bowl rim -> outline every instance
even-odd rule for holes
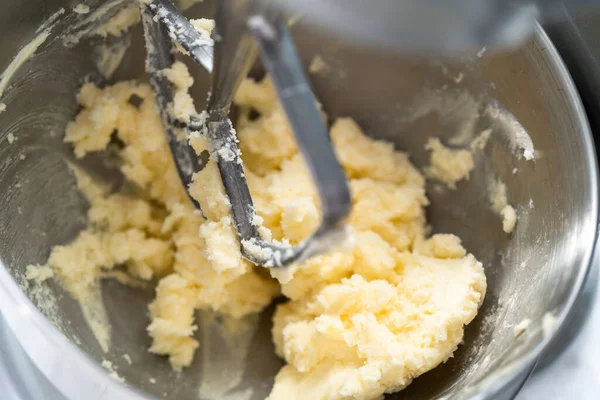
[[[0,260],[0,311],[24,350],[38,370],[67,398],[81,398],[103,400],[141,400],[156,399],[156,397],[137,388],[121,383],[115,379],[90,356],[73,343],[40,312],[20,288]],[[589,270],[596,245],[598,229],[598,168],[595,148],[586,113],[576,88],[564,63],[554,45],[542,27],[538,24],[533,35],[534,41],[544,46],[549,68],[555,72],[559,83],[564,87],[573,120],[577,123],[585,148],[589,184],[591,188],[589,201],[592,209],[591,228],[593,235],[587,235],[583,240],[588,241],[575,282],[569,293],[562,311],[555,316],[557,320],[556,328],[552,334],[546,336],[531,350],[512,362],[498,373],[488,376],[465,393],[468,398],[479,399],[490,399],[530,372],[536,360],[559,331],[572,310],[574,302],[582,289]]]

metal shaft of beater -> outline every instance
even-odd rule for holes
[[[200,168],[201,162],[193,148],[188,144],[186,136],[176,125],[182,125],[180,121],[175,121],[174,117],[169,113],[169,104],[173,103],[174,91],[171,83],[161,71],[171,67],[175,61],[174,48],[164,25],[160,25],[153,21],[153,14],[141,3],[140,8],[146,46],[146,70],[159,107],[161,119],[170,150],[174,160],[178,174],[190,199],[199,210],[200,204],[188,194],[187,187],[191,184],[193,174]]]

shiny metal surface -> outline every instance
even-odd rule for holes
[[[293,29],[299,52],[307,64],[318,53],[330,68],[311,76],[317,95],[330,117],[353,116],[370,135],[395,142],[399,148],[409,151],[414,162],[421,167],[428,161],[423,144],[431,134],[447,140],[471,126],[476,133],[491,126],[493,134],[470,180],[460,184],[456,191],[438,190],[435,184],[429,185],[429,219],[435,232],[453,232],[464,238],[464,245],[484,263],[490,288],[478,318],[468,327],[465,342],[450,361],[417,379],[406,390],[388,398],[494,398],[525,373],[553,335],[544,337],[537,322],[550,310],[562,323],[581,287],[596,238],[597,218],[597,165],[589,129],[574,87],[548,38],[539,28],[531,42],[511,54],[469,59],[452,64],[385,56],[333,42],[299,23]],[[205,331],[195,364],[180,374],[173,373],[165,359],[146,353],[148,347],[146,306],[154,292],[124,287],[107,280],[102,287],[113,330],[113,348],[104,355],[82,318],[78,306],[55,281],[47,283],[43,298],[21,288],[25,265],[45,262],[52,245],[69,242],[84,225],[85,203],[74,186],[66,161],[71,159],[70,148],[59,140],[66,123],[78,112],[73,94],[85,77],[101,80],[90,57],[94,41],[85,41],[69,50],[51,36],[32,60],[17,73],[1,99],[8,107],[0,116],[0,246],[0,308],[12,330],[36,366],[70,399],[125,399],[168,398],[197,399],[203,370],[202,358],[218,359],[222,346],[218,336]],[[13,16],[0,15],[0,70],[4,69],[17,50],[32,38],[41,21],[67,2],[43,0],[9,0],[5,8]],[[247,357],[248,363],[239,390],[253,388],[252,400],[264,398],[281,363],[272,353],[269,312],[263,313]],[[501,231],[501,218],[491,211],[484,190],[491,176],[507,183],[509,202],[516,206],[520,221],[510,237]],[[115,79],[143,76],[143,45],[139,28],[131,35],[133,53],[116,72]],[[511,151],[510,142],[520,130],[511,113],[529,133],[537,151],[537,162],[528,162]],[[194,97],[205,98],[209,77],[200,67],[191,66],[197,82]],[[98,365],[103,360],[112,361],[129,386],[120,385]],[[512,325],[530,317],[535,323],[521,338],[515,340]],[[53,35],[74,22],[75,16],[67,11]],[[125,352],[133,359],[131,367],[122,357]],[[226,374],[226,366],[215,365],[218,373]],[[200,323],[210,320],[211,315],[201,314]],[[17,139],[9,144],[7,137],[10,133]],[[193,11],[202,13],[206,4]],[[44,317],[35,304],[50,317]]]
[[[50,400],[66,400],[60,393],[34,365],[23,350],[18,340],[6,323],[1,313],[0,314],[0,383],[2,390],[3,399],[12,400],[35,400],[39,399]]]
[[[378,0],[374,1],[352,0],[272,0],[279,6],[302,17],[313,24],[315,28],[328,32],[339,37],[346,37],[358,45],[382,47],[388,50],[405,51],[420,53],[453,55],[458,52],[475,51],[483,46],[488,46],[488,49],[501,49],[518,45],[535,32],[536,19],[544,22],[553,21],[561,16],[561,9],[563,5],[571,9],[586,12],[589,8],[598,9],[598,3],[593,0],[430,0]]]
[[[597,356],[596,345],[600,330],[600,298],[597,293],[600,285],[600,263],[597,263],[600,254],[596,252],[591,272],[584,288],[574,307],[574,314],[567,323],[563,324],[563,329],[543,353],[532,376],[519,394],[516,400],[559,399],[595,400],[600,390],[600,382],[597,378],[600,374],[600,360]]]

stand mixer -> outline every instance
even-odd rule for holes
[[[350,192],[343,173],[330,144],[327,131],[283,17],[282,9],[305,15],[309,20],[362,44],[398,48],[405,51],[426,51],[432,54],[450,55],[489,46],[503,48],[521,43],[534,30],[536,18],[547,15],[551,16],[558,5],[557,1],[485,1],[448,1],[436,5],[417,1],[379,1],[372,4],[359,1],[345,1],[221,0],[216,4],[214,40],[205,39],[169,0],[148,0],[142,10],[148,56],[146,65],[155,94],[162,108],[162,120],[182,183],[187,187],[201,163],[194,152],[177,133],[177,126],[185,126],[184,121],[177,121],[166,111],[173,99],[171,84],[159,72],[172,65],[174,48],[168,37],[182,46],[194,60],[212,74],[212,83],[206,115],[193,117],[186,129],[190,132],[203,132],[211,144],[211,157],[216,157],[244,257],[255,264],[270,267],[282,267],[328,251],[335,244],[350,240],[344,221],[351,209]],[[256,212],[244,174],[235,132],[228,116],[235,92],[255,61],[259,48],[262,60],[274,83],[280,99],[319,194],[322,211],[322,224],[312,236],[294,247],[265,240],[254,223]],[[157,26],[149,13],[153,13],[163,26]],[[422,28],[423,19],[429,19],[427,29]]]

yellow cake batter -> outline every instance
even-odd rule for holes
[[[485,295],[486,279],[481,264],[461,246],[460,239],[447,233],[426,238],[424,178],[404,154],[395,150],[391,144],[368,138],[352,119],[339,119],[331,128],[331,138],[350,183],[354,206],[349,222],[355,233],[356,245],[352,250],[317,257],[284,271],[266,270],[243,260],[213,153],[207,167],[196,174],[189,193],[200,202],[206,221],[194,209],[181,186],[164,135],[155,100],[148,85],[134,82],[121,82],[103,89],[85,83],[77,98],[83,109],[68,127],[65,140],[73,145],[77,158],[106,148],[114,131],[124,146],[120,152],[123,172],[130,184],[122,193],[110,193],[79,172],[78,183],[90,203],[89,226],[70,245],[54,247],[48,263],[73,296],[84,305],[93,303],[99,280],[118,265],[123,265],[129,275],[141,280],[159,279],[154,300],[149,307],[151,322],[147,330],[153,341],[150,352],[165,355],[177,371],[189,365],[199,344],[193,336],[195,329],[194,310],[208,309],[238,317],[260,311],[281,293],[290,300],[278,306],[274,319],[273,338],[276,352],[288,362],[277,376],[270,399],[372,399],[404,388],[411,380],[448,359],[462,341],[464,326],[473,320]],[[317,227],[320,216],[318,198],[270,82],[245,80],[235,99],[242,111],[257,110],[259,119],[242,118],[236,125],[248,183],[267,237],[298,243]],[[183,94],[193,82],[182,63],[166,73]],[[182,93],[182,108],[175,104],[172,111],[185,120],[191,109]],[[197,152],[208,148],[206,141],[198,134],[190,140]],[[129,103],[133,94],[144,100],[138,107]]]

